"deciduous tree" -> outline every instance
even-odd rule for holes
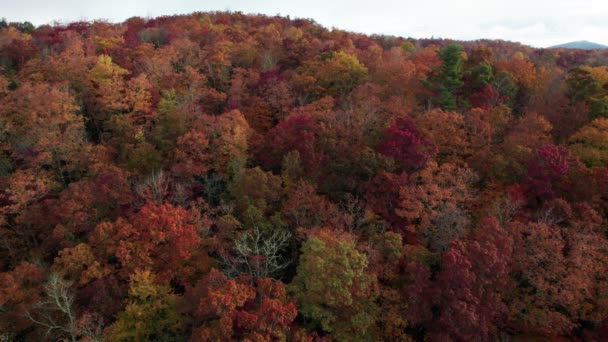
[[[331,334],[332,338],[341,339],[361,338],[373,334],[373,327],[377,318],[377,308],[373,300],[377,296],[376,279],[366,271],[368,265],[366,256],[357,250],[353,237],[345,233],[340,233],[325,229],[320,229],[317,234],[311,235],[302,247],[302,253],[298,267],[298,271],[290,286],[300,306],[300,312],[313,326]]]

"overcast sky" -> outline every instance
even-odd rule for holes
[[[275,0],[138,0],[131,1],[106,0],[0,0],[0,16],[10,21],[29,21],[37,25],[60,21],[105,19],[114,22],[120,22],[132,16],[152,17],[161,15],[184,14],[196,11],[225,10],[274,15],[278,14],[301,18],[311,18],[325,26],[366,33],[389,34],[416,38],[437,37],[467,40],[485,38],[517,41],[537,47],[544,47],[576,40],[587,40],[608,45],[608,0],[393,0],[349,0],[301,0],[297,1]]]

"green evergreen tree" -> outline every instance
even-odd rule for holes
[[[439,54],[443,62],[440,68],[435,81],[432,86],[437,93],[437,97],[436,101],[440,108],[447,111],[456,110],[458,107],[457,99],[455,93],[463,85],[462,76],[462,70],[463,60],[462,56],[463,48],[461,45],[451,44],[441,50]]]

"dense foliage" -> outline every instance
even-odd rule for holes
[[[146,19],[135,17],[117,25],[100,21],[36,26],[26,23],[0,23],[0,341],[50,340],[169,341],[355,341],[360,340],[417,341],[608,340],[608,51],[534,49],[505,41],[462,42],[371,36],[326,29],[309,20],[218,12]]]

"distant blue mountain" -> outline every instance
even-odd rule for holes
[[[562,48],[571,49],[583,49],[587,50],[598,49],[604,49],[608,48],[608,46],[592,42],[586,41],[574,41],[576,42],[571,42],[563,44],[552,46],[548,48],[553,49]]]

